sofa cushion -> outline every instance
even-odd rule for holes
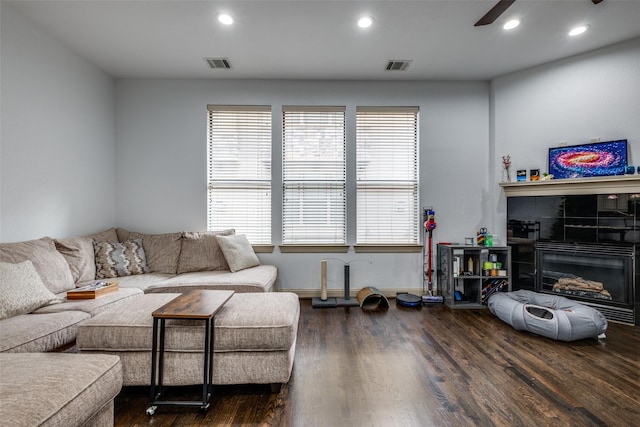
[[[288,292],[277,292],[273,293],[237,293],[225,304],[215,317],[215,351],[267,351],[288,350],[296,341],[297,330],[300,313],[300,305],[298,295]]]
[[[151,285],[145,289],[145,293],[166,292],[177,292],[181,293],[192,289],[233,290],[236,292],[271,292],[277,276],[277,267],[270,265],[261,265],[232,273],[228,270],[220,271],[202,272],[184,273]]]
[[[86,236],[82,237],[73,237],[65,239],[55,239],[55,245],[57,250],[61,253],[68,263],[75,283],[92,280],[94,280],[96,275],[93,240],[91,237]]]
[[[220,236],[215,236],[229,266],[230,271],[235,272],[259,265],[261,264],[251,245],[246,236],[241,234],[242,235]]]
[[[56,249],[53,239],[46,237],[40,239],[13,243],[0,243],[0,262],[13,263],[18,263],[26,260],[30,260],[47,288],[55,294],[75,288],[73,277],[69,265],[65,259]]]
[[[119,242],[117,233],[116,228],[113,227],[108,229],[101,232],[89,234],[87,237],[91,238],[94,241],[100,241],[116,243]]]
[[[117,305],[130,298],[134,298],[143,295],[143,291],[136,288],[122,288],[115,292],[104,295],[94,299],[86,299],[70,300],[64,299],[63,302],[39,308],[33,312],[34,314],[55,313],[70,310],[86,312],[92,316],[112,308]],[[64,298],[64,293],[58,296]]]
[[[101,351],[135,351],[140,350],[151,351],[152,339],[152,324],[153,320],[151,313],[180,295],[175,293],[164,293],[160,294],[145,295],[134,300],[125,301],[116,308],[96,315],[82,325],[78,332],[77,341],[78,348],[82,351],[96,350]]]
[[[26,314],[0,320],[0,352],[43,352],[52,351],[70,344],[74,342],[76,337],[79,323],[90,318],[90,314],[80,311],[63,311],[65,312],[42,314]]]
[[[143,291],[150,286],[168,279],[176,275],[155,273],[146,273],[137,275],[117,277],[117,281],[120,289],[127,288],[136,288]],[[97,282],[94,280],[89,281],[78,283],[78,287],[91,284]]]
[[[145,253],[141,239],[135,239],[120,243],[98,242],[93,242],[96,268],[96,278],[99,279],[142,274],[149,272],[147,265]]]
[[[57,353],[35,353],[31,354],[0,354],[0,364],[3,368],[0,380],[0,405],[3,425],[12,426],[80,426],[93,425],[94,415],[102,412],[105,406],[110,406],[122,387],[122,369],[119,357],[110,355],[88,355]],[[101,425],[113,425],[113,414],[106,424]]]
[[[179,256],[180,257],[182,233],[178,232],[174,233],[160,234],[145,234],[136,232],[132,232],[122,228],[117,228],[117,233],[119,241],[123,242],[127,240],[138,239],[142,239],[143,246],[146,254],[147,264],[151,272],[170,274],[174,274],[177,272]]]
[[[214,351],[219,352],[260,351],[286,351],[295,343],[300,312],[298,296],[292,293],[246,293],[233,295],[220,310],[215,318],[215,332]],[[162,294],[147,294],[140,298],[126,302],[114,309],[96,316],[80,325],[76,344],[81,351],[150,351],[152,342],[152,312],[177,297],[180,294],[164,293]],[[167,352],[203,352],[204,321],[176,320],[166,320],[165,347]]]
[[[225,270],[229,269],[228,265],[217,241],[215,236],[224,235],[233,235],[236,230],[228,229],[229,230],[201,232],[183,232],[182,247],[179,259],[178,268],[178,273],[204,271]]]
[[[47,289],[35,269],[31,261],[27,260],[17,264],[5,263],[0,263],[0,319],[4,319],[10,317],[22,314],[27,314],[38,308],[48,304],[56,299],[56,295]]]

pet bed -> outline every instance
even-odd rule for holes
[[[488,301],[489,310],[496,316],[517,330],[523,330],[549,338],[568,342],[592,337],[597,338],[603,337],[607,327],[607,319],[597,310],[564,297],[537,293],[525,290],[520,290],[513,292],[499,292],[492,295]]]

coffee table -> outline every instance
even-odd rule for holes
[[[153,415],[158,406],[193,406],[205,410],[209,408],[212,390],[214,343],[214,322],[216,314],[231,297],[235,291],[217,290],[193,290],[182,294],[153,312],[153,330],[151,364],[151,372],[150,405],[145,412],[149,415]],[[193,401],[183,400],[161,400],[162,395],[166,388],[163,384],[163,373],[165,342],[165,323],[167,319],[200,320],[205,321],[204,348],[204,369],[202,395],[202,399]]]

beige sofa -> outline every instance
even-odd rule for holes
[[[0,263],[16,263],[31,261],[44,285],[56,298],[27,311],[18,310],[12,315],[0,319],[0,352],[38,352],[59,350],[74,345],[78,324],[126,300],[146,293],[169,292],[183,292],[188,289],[223,289],[238,292],[271,292],[277,276],[276,266],[260,265],[252,250],[237,246],[249,253],[249,260],[239,264],[237,260],[242,254],[232,259],[230,267],[218,242],[217,236],[241,239],[231,230],[216,232],[181,232],[161,234],[145,234],[129,231],[122,228],[112,228],[102,232],[86,236],[63,239],[53,239],[46,237],[36,240],[0,244]],[[108,272],[107,262],[96,262],[94,242],[114,245],[139,240],[142,245],[140,265],[146,266],[143,273],[125,275],[115,267]],[[119,287],[117,292],[96,299],[86,300],[66,300],[66,292],[97,280],[118,281]],[[15,282],[16,288],[23,285]]]
[[[2,368],[0,379],[1,416],[14,415],[15,410],[22,411],[20,401],[37,405],[38,396],[57,393],[61,378],[69,377],[69,384],[106,390],[93,404],[97,412],[86,417],[85,405],[78,405],[77,399],[61,397],[53,400],[47,411],[33,415],[47,425],[113,425],[113,398],[122,387],[122,369],[118,357],[103,355],[5,355],[1,353],[38,353],[69,350],[74,347],[79,326],[95,316],[141,297],[146,293],[179,292],[189,289],[225,289],[237,292],[271,292],[277,276],[276,266],[262,265],[244,237],[238,236],[231,230],[216,232],[181,232],[161,234],[143,234],[119,228],[112,228],[96,234],[62,239],[43,238],[29,241],[0,244],[0,360]],[[65,356],[94,359],[97,366],[104,362],[105,366],[96,368],[95,374],[105,374],[109,384],[93,384],[90,376],[85,378],[87,384],[77,383],[68,371],[71,362]],[[98,280],[119,282],[119,290],[96,299],[67,300],[65,292]],[[30,384],[39,391],[22,400],[21,380],[26,388]],[[38,364],[38,369],[25,369],[25,360]],[[85,411],[81,414],[65,412],[70,408]],[[20,371],[17,377],[9,375]],[[115,365],[108,365],[116,359]]]

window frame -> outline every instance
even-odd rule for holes
[[[315,251],[325,249],[330,252],[341,251],[347,242],[346,121],[346,106],[282,106],[282,247],[286,251]],[[322,217],[323,213],[328,217],[332,217],[334,221],[324,221]]]
[[[272,196],[273,192],[271,171],[273,161],[272,148],[273,144],[272,131],[272,107],[268,105],[212,105],[207,105],[207,227],[209,231],[233,228],[239,234],[245,234],[256,250],[260,252],[270,252],[272,248]],[[225,166],[220,167],[216,152],[224,158],[226,163],[240,160],[237,167],[245,170],[239,172]],[[227,205],[225,214],[218,215],[214,205],[214,200],[218,200]],[[252,217],[245,212],[255,212]]]
[[[420,215],[419,201],[420,195],[419,166],[419,107],[399,107],[381,106],[375,107],[357,106],[356,111],[356,239],[355,247],[357,252],[417,252],[421,250]],[[403,189],[406,196],[405,201],[407,205],[405,216],[406,221],[400,221],[396,224],[383,224],[372,216],[367,215],[373,209],[378,210],[375,198],[379,199],[381,209],[390,209],[394,203],[391,198],[396,197]],[[387,171],[399,169],[403,179],[390,178]],[[403,238],[397,238],[392,232],[387,239],[387,230],[402,230]],[[391,138],[397,143],[402,145],[400,150],[394,150],[390,144]],[[397,152],[406,152],[407,157],[403,159],[394,158]],[[394,161],[397,165],[392,165],[381,163],[390,160]],[[364,230],[370,223],[372,231]],[[371,173],[369,169],[385,172]],[[375,236],[386,236],[379,239]]]

